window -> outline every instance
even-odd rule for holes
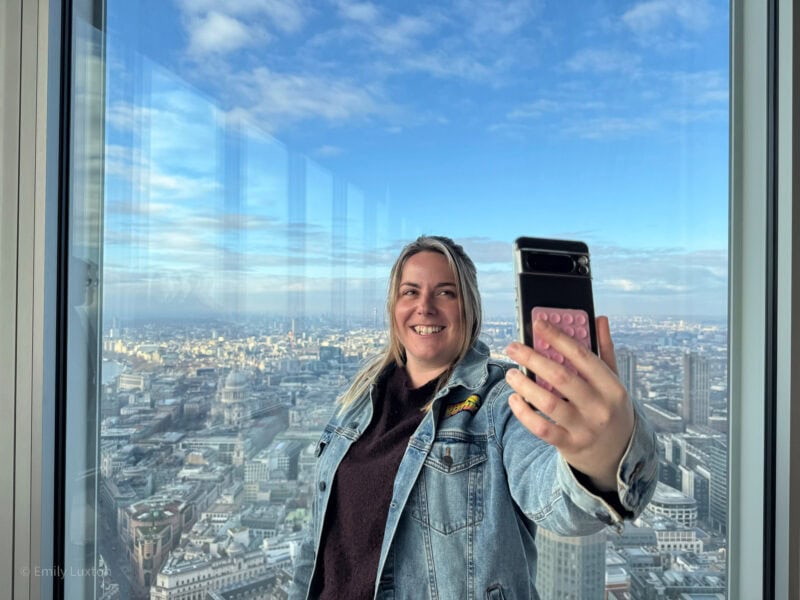
[[[635,358],[627,360],[630,386],[650,394],[657,369],[696,373],[684,390],[664,384],[665,396],[649,408],[665,429],[695,416],[684,405],[705,406],[718,425],[725,412],[714,381],[748,381],[688,342],[696,356],[664,353],[665,364],[647,365],[632,341],[647,328],[663,327],[658,344],[700,339],[715,346],[714,332],[667,320],[666,310],[638,323],[630,298],[640,293],[613,268],[622,254],[627,271],[640,234],[674,232],[687,249],[708,231],[724,250],[727,238],[727,131],[726,72],[715,88],[702,64],[727,65],[727,6],[703,2],[675,15],[652,2],[566,18],[550,6],[480,20],[438,10],[434,16],[408,5],[401,14],[383,7],[343,3],[310,16],[288,9],[282,22],[269,15],[192,11],[170,4],[151,22],[152,12],[108,4],[104,23],[78,3],[72,29],[74,41],[69,260],[67,485],[66,564],[91,566],[101,556],[109,562],[111,586],[132,548],[121,548],[148,527],[115,510],[115,502],[147,499],[162,513],[179,496],[192,513],[161,514],[153,527],[182,529],[208,518],[226,520],[252,491],[235,475],[261,445],[270,446],[288,431],[321,426],[325,410],[299,417],[289,409],[280,431],[228,440],[206,435],[213,420],[236,429],[249,420],[238,407],[274,387],[297,408],[322,394],[310,388],[309,350],[324,339],[343,351],[336,369],[326,370],[325,390],[346,380],[349,357],[370,351],[370,341],[353,342],[381,329],[381,287],[387,262],[399,243],[424,229],[413,209],[417,198],[432,206],[429,223],[444,223],[479,261],[492,324],[485,336],[498,349],[510,335],[502,307],[510,298],[507,237],[490,234],[502,221],[499,211],[481,213],[480,227],[453,218],[444,199],[458,197],[462,207],[486,206],[474,198],[501,198],[507,208],[523,198],[545,211],[555,198],[588,196],[593,200],[567,230],[550,212],[537,215],[549,235],[586,234],[596,263],[610,270],[596,280],[598,309],[615,318],[618,345]],[[712,484],[730,452],[737,477],[749,447],[735,427],[730,441],[665,430],[663,483],[705,503],[709,521],[728,493]],[[12,330],[35,337],[50,326],[25,311],[42,307],[10,273],[9,264],[24,265],[26,246],[3,227],[3,289],[14,289]],[[616,236],[602,209],[641,189],[677,192],[670,211],[685,217],[671,228],[657,196],[638,208],[651,223],[629,236]],[[302,452],[289,450],[268,465],[268,500],[296,510],[291,522],[303,523],[302,507],[290,505],[302,481]],[[672,85],[651,103],[679,98],[678,109],[625,120],[653,72]],[[709,267],[714,256],[703,252],[702,261],[661,260],[660,266],[676,267],[679,283],[672,291],[697,290],[695,266]],[[299,97],[308,100],[321,82],[343,102],[282,104],[268,94],[303,84]],[[614,98],[615,116],[601,121],[608,106],[569,104],[581,95],[581,78],[589,71],[603,76],[592,82],[599,98]],[[535,92],[563,92],[562,96],[530,95],[527,104],[514,104],[525,77],[513,78],[519,56],[532,57],[525,74],[539,73]],[[32,439],[33,451],[47,455],[47,420],[38,421],[34,401],[30,432],[15,422],[16,439]],[[714,305],[713,287],[700,294],[659,307],[684,315]],[[28,364],[4,328],[2,342],[17,359],[16,381],[36,380],[37,353]],[[9,50],[20,37],[14,5],[7,5],[3,66],[15,65]],[[716,181],[722,191],[721,212],[704,212],[693,200]],[[36,165],[27,140],[17,150],[4,142],[2,164]],[[241,402],[240,372],[265,345],[274,350],[257,365],[261,380],[250,377]],[[30,108],[14,97],[3,114],[3,127],[20,127]],[[379,30],[403,60],[382,71],[381,51],[372,46]],[[738,478],[730,480],[735,512],[753,504]],[[734,13],[734,58],[745,45],[743,12]],[[749,534],[733,514],[732,551],[740,553]],[[684,52],[686,80],[670,79],[666,67],[681,64],[669,51]],[[200,75],[227,62],[227,87]],[[747,324],[733,317],[732,341],[751,340]],[[626,47],[619,36],[648,30],[655,21],[663,26]],[[178,317],[218,317],[215,326],[178,324]],[[64,582],[66,591],[79,598],[93,582]],[[32,228],[20,203],[13,210],[22,233]],[[168,319],[139,318],[137,313],[166,306]],[[186,356],[207,360],[187,381]],[[732,300],[747,304],[747,290],[734,281]],[[132,450],[103,462],[103,449],[120,450],[126,441]],[[452,139],[460,143],[454,152],[426,153]],[[553,158],[570,157],[573,170],[565,177]],[[422,79],[437,97],[409,94]],[[734,146],[735,157],[761,152],[762,146]],[[129,489],[110,490],[122,472],[129,476]],[[609,44],[605,55],[586,52],[597,40]],[[733,213],[733,240],[748,240]],[[209,49],[209,33],[233,32]],[[700,157],[719,167],[698,176]],[[752,83],[747,70],[734,60],[736,77]],[[20,64],[29,64],[35,49],[25,43]],[[17,470],[31,482],[48,471],[40,471]],[[638,140],[635,157],[627,160],[622,149]],[[22,189],[31,179],[24,166],[16,179]],[[717,536],[731,520],[716,513]],[[120,395],[119,382],[142,381]],[[279,398],[267,418],[281,419]],[[552,74],[572,86],[552,88]],[[160,561],[174,557],[171,539]],[[749,87],[738,99],[752,107]],[[108,517],[122,521],[117,528],[103,525]],[[477,44],[491,27],[491,43]],[[715,255],[725,272],[725,252]],[[204,476],[216,482],[203,492]],[[624,70],[626,56],[638,69]],[[26,565],[18,550],[13,564]],[[597,133],[616,136],[611,144]]]
[[[384,337],[383,295],[389,266],[401,243],[422,232],[444,233],[461,241],[478,263],[487,320],[486,340],[500,353],[514,334],[510,242],[520,234],[585,239],[592,247],[598,312],[611,314],[629,391],[661,432],[662,443],[682,448],[661,463],[662,500],[636,524],[666,539],[642,550],[655,556],[670,548],[668,531],[699,526],[703,541],[682,547],[700,556],[687,569],[726,578],[728,388],[727,384],[728,6],[721,2],[692,3],[691,8],[633,2],[610,9],[599,5],[577,12],[566,5],[455,3],[450,6],[406,5],[401,9],[345,2],[313,10],[301,3],[285,3],[282,12],[243,4],[223,9],[183,2],[155,11],[130,3],[107,2],[104,32],[85,24],[75,29],[86,50],[87,84],[97,81],[98,135],[77,141],[102,155],[101,170],[86,170],[81,186],[99,190],[73,218],[73,228],[87,231],[72,250],[84,271],[72,271],[71,282],[102,280],[102,293],[81,303],[101,338],[103,356],[69,370],[95,394],[66,435],[90,445],[71,464],[90,470],[95,453],[125,466],[93,482],[110,501],[96,513],[104,531],[114,532],[120,512],[148,509],[162,514],[179,503],[197,512],[153,559],[155,573],[190,567],[205,528],[215,522],[218,540],[247,515],[279,511],[276,540],[295,547],[303,535],[286,521],[286,505],[308,510],[311,470],[300,470],[339,394],[359,363]],[[617,561],[627,544],[625,536],[567,539],[542,534],[543,555],[564,544],[588,566]],[[546,596],[604,591],[605,570],[582,567],[584,581],[567,581],[541,561],[538,584]],[[696,504],[706,496],[690,484],[696,476],[708,480],[709,509],[690,524],[671,517],[672,504]],[[146,596],[136,565],[108,559],[123,591]],[[664,574],[651,570],[642,586],[664,585]],[[255,487],[246,477],[262,462],[267,466]],[[203,561],[223,561],[226,553],[207,549]],[[189,460],[185,448],[203,446],[203,458]],[[81,492],[68,490],[68,498],[85,505]]]

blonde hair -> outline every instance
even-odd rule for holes
[[[459,362],[476,342],[481,331],[482,321],[481,300],[477,282],[477,272],[474,264],[461,246],[448,237],[423,235],[405,246],[396,260],[390,273],[386,307],[390,324],[389,331],[389,342],[377,355],[373,357],[359,370],[349,388],[338,400],[341,411],[361,397],[386,369],[392,364],[405,365],[406,357],[405,350],[400,341],[394,317],[394,310],[398,297],[403,268],[410,257],[421,252],[435,252],[445,256],[455,276],[460,307],[461,323],[461,339],[458,353],[451,366],[440,375],[436,387],[437,392],[446,382],[453,366]]]

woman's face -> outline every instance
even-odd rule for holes
[[[437,252],[424,251],[411,256],[404,264],[401,275],[398,295],[394,309],[394,322],[400,342],[406,351],[406,367],[415,385],[421,385],[432,379],[448,368],[457,357],[462,340],[461,307],[455,276],[445,256]]]

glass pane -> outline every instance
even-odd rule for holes
[[[666,599],[693,592],[726,595],[727,473],[728,2],[542,2],[534,0],[383,3],[280,1],[276,2],[108,2],[75,15],[75,44],[70,287],[74,292],[70,348],[67,498],[69,565],[96,570],[67,584],[68,597],[89,597],[88,589],[125,598],[202,598],[207,590],[282,598],[311,515],[316,444],[340,394],[363,361],[387,342],[386,289],[389,269],[401,246],[421,233],[448,235],[462,244],[478,266],[485,316],[482,337],[499,357],[515,335],[512,241],[521,235],[585,240],[592,251],[596,313],[610,315],[621,379],[659,433],[660,486],[646,513],[620,535],[610,530],[581,539],[539,531],[538,589],[543,598],[649,598],[661,588]]]

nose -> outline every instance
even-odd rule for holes
[[[427,293],[420,293],[418,297],[417,312],[419,314],[432,314],[436,311],[435,307],[434,298],[433,294]]]

